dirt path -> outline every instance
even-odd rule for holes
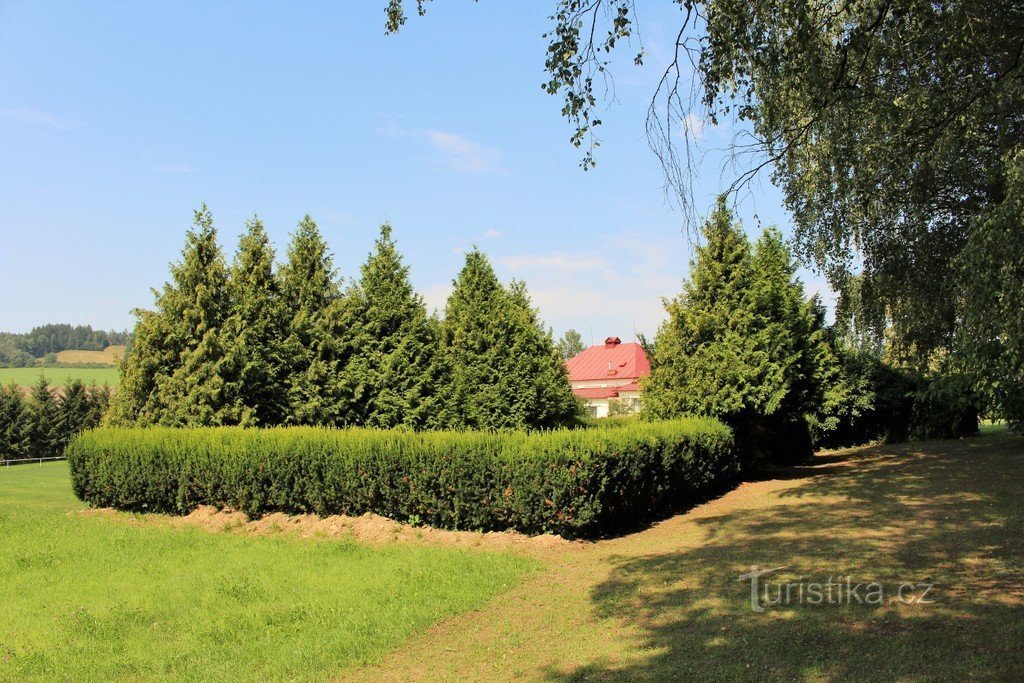
[[[450,620],[413,639],[377,665],[343,675],[344,680],[546,680],[709,678],[714,679],[819,679],[942,675],[1020,672],[1023,638],[1019,620],[1000,611],[1024,607],[1019,499],[1023,491],[1024,440],[1005,436],[964,442],[860,449],[818,456],[813,465],[780,472],[778,478],[746,483],[720,498],[638,533],[606,541],[522,550],[543,559],[548,568],[482,609]],[[938,583],[941,602],[933,607],[888,604],[868,611],[851,606],[778,608],[759,615],[749,609],[749,584],[737,578],[752,566],[785,566],[795,576],[851,574],[888,585],[910,580]],[[952,618],[972,619],[974,632],[952,627]],[[872,646],[882,632],[887,636],[885,647]],[[928,663],[920,660],[934,649],[937,656]]]

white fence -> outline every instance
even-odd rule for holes
[[[44,462],[61,461],[66,460],[66,457],[62,456],[58,456],[56,457],[24,458],[18,459],[0,459],[0,467],[9,467],[13,465],[20,465],[37,464],[41,467]]]

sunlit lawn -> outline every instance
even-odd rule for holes
[[[99,385],[108,384],[113,387],[119,384],[119,370],[113,367],[109,368],[98,367],[86,368],[64,367],[0,368],[0,383],[5,385],[12,382],[20,386],[31,386],[37,383],[40,375],[45,375],[52,385],[64,385],[74,379],[79,379],[88,385],[93,384]]]
[[[175,678],[192,680],[321,679],[336,676],[352,665],[371,662],[415,633],[448,616],[479,607],[536,565],[509,555],[403,545],[373,547],[336,540],[309,540],[286,536],[260,537],[212,533],[157,524],[132,524],[130,518],[86,517],[77,512],[82,506],[71,494],[65,463],[0,468],[0,569],[4,598],[0,603],[0,680],[90,680]]]

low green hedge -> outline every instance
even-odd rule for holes
[[[516,529],[530,533],[551,531],[568,536],[593,536],[642,522],[700,498],[738,473],[738,462],[729,428],[712,419],[688,419],[653,423],[638,422],[602,430],[562,430],[532,433],[420,432],[355,429],[284,428],[272,429],[212,428],[188,429],[155,428],[90,430],[77,437],[67,450],[76,494],[87,503],[133,511],[186,513],[202,504],[236,508],[254,516],[272,512],[358,515],[369,511],[400,520],[418,520],[436,527],[458,529]]]

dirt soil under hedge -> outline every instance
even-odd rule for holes
[[[292,515],[274,513],[252,520],[244,513],[231,510],[220,510],[212,506],[201,506],[188,515],[175,517],[166,515],[124,513],[110,508],[88,509],[78,513],[85,515],[125,517],[132,523],[164,523],[176,526],[193,526],[212,532],[226,532],[259,535],[286,533],[308,538],[347,538],[371,544],[404,543],[415,543],[487,550],[548,551],[582,544],[551,534],[532,536],[513,531],[493,532],[454,531],[404,524],[382,516],[370,513],[355,517],[342,515],[324,517],[308,514]]]

